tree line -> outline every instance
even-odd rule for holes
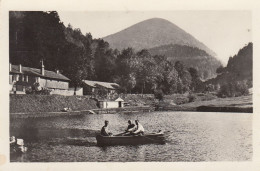
[[[215,79],[222,83],[219,91],[218,94],[220,97],[230,97],[237,96],[246,95],[249,93],[248,89],[253,87],[253,44],[254,43],[250,42],[249,43],[239,50],[237,54],[232,57],[229,58],[228,63],[226,67],[221,67],[217,68],[216,73],[217,71],[218,75]],[[214,82],[214,80],[211,81]]]
[[[179,61],[174,62],[161,55],[151,55],[148,50],[144,49],[137,52],[131,48],[120,50],[110,48],[109,43],[101,39],[93,39],[91,33],[82,34],[81,30],[77,28],[73,28],[70,24],[66,27],[61,21],[57,12],[53,11],[47,12],[14,12],[9,12],[10,60],[11,64],[21,64],[24,66],[41,68],[40,61],[43,60],[46,70],[54,70],[58,69],[64,75],[71,79],[71,84],[75,87],[81,86],[81,80],[92,80],[108,82],[117,82],[120,86],[120,92],[125,93],[148,93],[161,92],[165,94],[180,93],[184,93],[188,91],[194,91],[192,92],[202,91],[203,85],[197,70],[193,68],[187,68]]]

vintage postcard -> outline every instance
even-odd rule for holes
[[[166,1],[160,4],[156,1],[102,1],[98,2],[90,1],[46,2],[38,1],[34,5],[28,1],[11,1],[2,1],[1,18],[1,80],[3,87],[1,93],[1,130],[0,167],[4,170],[25,170],[38,168],[56,170],[64,169],[127,170],[149,168],[171,170],[255,170],[259,169],[259,120],[257,103],[259,96],[259,81],[257,77],[259,60],[257,56],[259,52],[259,4],[255,1],[239,1],[231,5],[226,2],[208,2],[202,1],[181,3]]]

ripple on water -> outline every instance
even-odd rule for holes
[[[81,162],[88,161],[92,162],[99,161],[113,161],[117,162],[134,161],[237,161],[252,160],[252,115],[239,113],[207,113],[185,112],[156,112],[152,113],[137,113],[126,115],[125,114],[72,116],[48,118],[11,119],[10,134],[24,139],[29,149],[28,153],[20,156],[11,156],[11,161],[32,162]],[[104,120],[110,120],[110,130],[115,134],[120,132],[126,128],[128,119],[133,120],[138,119],[145,128],[147,132],[162,130],[166,131],[167,141],[165,145],[152,144],[135,146],[124,146],[102,147],[97,147],[95,138],[103,124]]]

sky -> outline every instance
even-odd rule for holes
[[[163,18],[175,24],[193,36],[198,40],[203,43],[211,49],[217,54],[217,58],[225,65],[226,65],[230,56],[237,54],[238,50],[245,46],[248,42],[252,42],[252,17],[250,11],[88,11],[58,11],[61,20],[66,26],[70,23],[75,28],[80,28],[81,32],[85,34],[90,32],[94,38],[101,38],[117,32],[137,23],[152,18]]]

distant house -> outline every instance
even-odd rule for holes
[[[67,92],[69,88],[69,79],[63,75],[59,73],[59,71],[53,72],[55,71],[49,71],[44,69],[44,66],[42,62],[42,66],[41,69],[32,68],[28,67],[25,67],[21,65],[14,65],[10,64],[9,69],[9,77],[10,93],[21,94],[25,94],[25,92],[27,88],[31,88],[35,83],[38,83],[40,89],[48,89],[52,91],[52,94],[67,94]]]
[[[100,109],[101,108],[123,108],[124,106],[124,102],[123,104],[124,100],[123,99],[119,97],[120,98],[115,99],[114,101],[110,100],[100,100],[98,101]]]
[[[86,95],[96,95],[102,93],[104,93],[108,95],[114,94],[119,87],[119,85],[115,83],[102,82],[98,81],[83,80],[83,94]]]

